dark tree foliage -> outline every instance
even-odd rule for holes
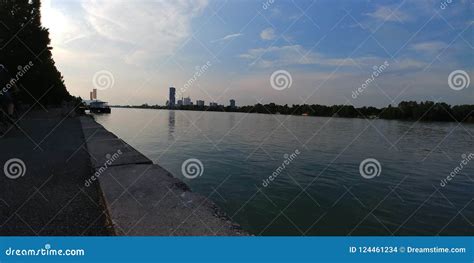
[[[474,122],[474,105],[461,105],[452,107],[445,103],[436,103],[431,101],[421,102],[411,101],[405,102],[406,101],[399,103],[398,107],[388,107],[383,109],[380,118],[389,119],[417,120],[424,121],[446,121],[469,122]]]
[[[17,80],[16,84],[20,88],[17,96],[20,101],[27,104],[34,104],[37,100],[44,105],[57,105],[64,101],[68,101],[72,99],[66,88],[61,74],[57,69],[53,60],[51,51],[49,33],[47,29],[41,26],[40,4],[40,0],[0,0],[0,64],[3,64],[8,70],[12,78]],[[22,76],[19,76],[19,72],[23,72]]]

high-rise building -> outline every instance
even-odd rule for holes
[[[90,100],[94,100],[93,93],[91,90],[90,95]]]
[[[176,89],[174,87],[170,87],[169,90],[169,108],[173,108],[175,107],[176,99],[175,100]]]
[[[93,99],[97,100],[97,89],[93,89],[92,94],[93,92]]]
[[[231,108],[235,108],[236,106],[235,100],[233,99],[231,99],[230,102],[230,106]]]
[[[183,100],[179,100],[178,99],[177,104],[178,107],[183,106]]]
[[[196,103],[197,106],[200,107],[204,107],[205,103],[203,100],[197,100]]]
[[[185,106],[192,105],[191,100],[191,98],[189,97],[185,98],[183,100],[183,105]]]
[[[218,103],[214,102],[210,102],[210,107],[212,108],[216,107],[214,108],[218,107]]]

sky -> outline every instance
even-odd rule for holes
[[[287,0],[129,0],[47,0],[42,3],[42,23],[50,32],[53,56],[71,94],[88,99],[90,89],[98,87],[98,98],[115,105],[165,104],[168,98],[168,86],[175,86],[180,96],[228,105],[230,99],[235,99],[238,105],[253,105],[257,103],[300,104],[344,104],[358,106],[378,106],[395,105],[404,100],[423,100],[442,101],[452,104],[474,104],[474,26],[474,2],[467,0],[346,1],[338,0],[295,1]],[[454,71],[462,73],[460,79],[454,80],[449,76]],[[452,88],[449,83],[465,80],[459,88]]]

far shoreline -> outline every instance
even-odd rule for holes
[[[440,123],[453,123],[474,124],[474,105],[456,105],[452,107],[450,105],[443,103],[437,103],[433,106],[442,105],[440,107],[447,106],[451,109],[456,109],[456,107],[464,107],[468,113],[457,119],[445,109],[441,108],[448,113],[449,118],[444,120],[435,118],[431,119],[423,118],[431,110],[425,111],[421,118],[412,118],[394,117],[388,118],[378,115],[363,115],[359,114],[354,116],[347,116],[336,114],[344,107],[354,108],[357,113],[361,113],[359,109],[374,109],[383,113],[388,109],[391,110],[395,109],[399,110],[399,107],[390,107],[380,109],[373,107],[369,107],[355,108],[350,105],[335,105],[331,106],[313,105],[294,105],[296,108],[305,106],[314,107],[313,106],[330,108],[339,107],[338,111],[332,115],[302,114],[292,114],[276,112],[269,112],[266,107],[272,104],[268,104],[264,105],[260,104],[260,107],[265,108],[267,112],[245,111],[242,109],[255,109],[258,104],[254,106],[245,106],[232,108],[220,106],[221,107],[211,107],[207,106],[201,107],[191,105],[189,106],[170,108],[166,106],[152,105],[135,105],[131,106],[119,105],[113,105],[109,107],[113,108],[136,109],[165,110],[187,111],[204,112],[202,111],[210,112],[233,113],[253,114],[276,115],[280,115],[302,117],[338,118],[351,119],[382,120],[390,121],[391,120],[407,122]],[[282,107],[284,106],[274,104],[275,106]]]

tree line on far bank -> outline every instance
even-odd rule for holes
[[[415,101],[404,101],[395,106],[389,105],[383,108],[369,107],[363,107],[357,108],[351,105],[337,105],[329,106],[312,104],[314,105],[305,104],[303,105],[279,105],[274,103],[264,104],[257,104],[253,106],[245,106],[233,108],[229,106],[221,106],[215,107],[190,105],[177,107],[176,109],[183,110],[212,111],[235,112],[271,114],[296,115],[330,117],[359,118],[404,120],[425,121],[443,121],[447,122],[452,121],[474,123],[474,105],[462,105],[452,106],[444,103],[429,101],[419,103]],[[139,106],[117,106],[115,107],[136,108],[168,109],[166,106],[152,105],[144,104]]]

